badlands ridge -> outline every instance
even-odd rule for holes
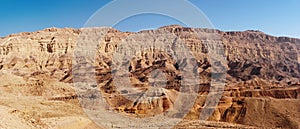
[[[184,43],[194,57],[195,67],[193,72],[200,80],[195,84],[197,88],[197,96],[186,114],[171,114],[169,119],[184,119],[173,128],[277,128],[296,129],[300,128],[300,66],[299,61],[300,39],[270,36],[259,31],[227,32],[211,29],[189,28],[175,25],[171,25],[152,30],[147,30],[135,33],[131,32],[123,32],[110,28],[99,28],[77,29],[66,28],[62,29],[56,28],[50,28],[35,32],[14,34],[0,38],[0,124],[0,128],[71,128],[75,129],[92,128],[128,128],[129,123],[125,123],[121,126],[110,123],[101,127],[94,121],[90,119],[83,109],[93,106],[92,100],[98,97],[92,90],[86,95],[78,95],[74,87],[74,81],[89,82],[83,76],[90,75],[95,77],[97,84],[90,87],[100,92],[109,106],[108,109],[125,116],[139,118],[147,118],[161,114],[176,107],[175,102],[181,92],[182,70],[180,66],[185,67],[188,61],[184,60],[177,61],[167,53],[155,48],[142,52],[130,51],[134,49],[126,49],[135,55],[128,63],[128,77],[133,87],[143,94],[135,94],[139,97],[132,100],[128,98],[130,91],[118,89],[122,87],[113,78],[114,70],[112,66],[114,54],[118,49],[122,42],[129,43],[146,43],[150,41],[162,44],[167,42],[171,44],[170,53],[176,53],[175,49],[180,47],[179,42]],[[209,50],[213,50],[217,53],[224,56],[225,62],[219,62],[225,70],[221,75],[225,85],[220,100],[207,121],[199,121],[199,117],[202,111],[211,88],[213,66],[217,63],[212,61]],[[94,61],[86,62],[91,64],[90,68],[95,72],[84,71],[80,74],[74,74],[74,69],[80,69],[81,66],[74,66],[75,56],[79,46],[76,42],[81,39],[95,41],[98,45]],[[99,32],[106,32],[102,38],[94,40]],[[212,49],[208,49],[210,44],[215,44]],[[162,86],[155,89],[154,83]],[[183,106],[190,100],[182,101]]]

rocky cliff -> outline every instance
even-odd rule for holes
[[[184,66],[186,61],[176,61],[170,54],[163,52],[158,48],[152,48],[146,51],[133,51],[134,57],[127,62],[130,81],[137,90],[146,91],[133,101],[125,97],[131,93],[127,90],[120,90],[112,78],[114,69],[112,65],[115,51],[119,50],[122,43],[141,43],[153,42],[163,44],[170,41],[170,53],[176,53],[175,49],[181,48],[179,42],[183,43],[190,51],[196,63],[195,74],[199,75],[198,90],[199,95],[185,119],[199,119],[199,115],[202,110],[211,87],[212,74],[214,62],[210,59],[210,47],[214,47],[213,50],[226,58],[226,63],[222,64],[226,70],[224,74],[226,83],[220,102],[209,120],[214,121],[235,123],[258,127],[275,128],[299,128],[300,124],[299,85],[300,80],[299,57],[300,39],[284,37],[275,37],[259,31],[227,32],[211,29],[189,28],[173,25],[152,30],[148,30],[135,33],[131,32],[123,32],[110,28],[66,29],[51,28],[35,32],[10,35],[0,39],[0,69],[1,75],[0,89],[3,97],[24,96],[35,96],[40,97],[50,102],[55,101],[64,101],[78,106],[77,98],[83,96],[77,96],[72,87],[74,77],[72,71],[80,66],[74,66],[74,60],[76,52],[76,47],[80,47],[77,40],[94,40],[98,45],[95,60],[90,68],[96,69],[94,73],[83,72],[83,74],[91,74],[96,76],[97,85],[93,86],[99,89],[108,103],[115,111],[134,116],[147,117],[160,114],[174,107],[174,102],[180,93],[180,89],[182,77],[180,66]],[[51,128],[50,119],[37,121],[37,125]],[[151,79],[155,77],[157,84],[166,86],[150,90],[154,83]],[[102,31],[106,33],[104,37],[96,40],[93,36]],[[38,113],[41,120],[52,116],[47,115]],[[18,112],[27,112],[19,107]],[[11,102],[1,102],[9,106]],[[56,116],[62,116],[63,112]]]

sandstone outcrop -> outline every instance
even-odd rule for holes
[[[81,44],[76,44],[79,39],[86,40],[94,39],[93,36],[102,31],[106,33],[102,39],[97,39],[98,47],[93,63],[88,67],[96,72],[82,71],[83,74],[95,75],[97,85],[93,85],[91,89],[95,88],[99,89],[109,105],[117,112],[126,114],[133,117],[148,117],[161,114],[174,107],[174,103],[180,92],[182,77],[181,67],[189,62],[185,60],[176,60],[168,53],[179,54],[174,50],[182,47],[178,42],[183,42],[193,56],[197,66],[192,74],[199,74],[199,79],[197,93],[199,95],[185,119],[191,122],[182,122],[194,126],[193,120],[198,119],[211,88],[212,71],[218,71],[213,68],[213,64],[208,47],[212,47],[215,52],[225,57],[227,61],[223,65],[226,70],[224,74],[226,83],[222,97],[213,114],[209,119],[211,121],[235,123],[260,128],[300,128],[300,107],[299,103],[300,81],[299,57],[300,39],[284,37],[275,37],[259,31],[227,32],[212,29],[190,28],[174,25],[151,30],[147,30],[135,33],[131,32],[123,32],[110,28],[99,28],[77,29],[66,28],[62,29],[56,28],[51,28],[35,32],[15,34],[0,38],[0,76],[2,80],[0,84],[1,98],[12,98],[16,96],[25,96],[24,100],[29,101],[26,97],[38,100],[37,106],[49,105],[54,107],[47,109],[51,111],[60,107],[58,114],[44,110],[40,111],[39,107],[32,107],[38,114],[25,112],[26,108],[19,106],[26,103],[11,102],[14,100],[1,99],[0,104],[13,108],[19,114],[30,115],[25,119],[24,115],[7,116],[11,118],[16,116],[24,120],[25,125],[19,127],[26,127],[26,121],[29,128],[52,128],[55,122],[60,123],[59,127],[65,127],[62,122],[70,116],[69,125],[80,121],[84,123],[81,127],[96,127],[83,113],[74,109],[80,109],[78,97],[90,99],[96,98],[91,91],[91,96],[78,96],[72,86],[74,79],[74,70],[79,69],[83,66],[73,66],[77,47]],[[152,48],[145,51],[131,51],[135,56],[125,65],[128,65],[128,74],[123,74],[129,77],[131,82],[135,89],[146,92],[139,94],[135,94],[135,100],[129,100],[126,96],[132,95],[130,91],[119,87],[112,77],[116,69],[112,67],[114,55],[123,43],[147,43],[151,41],[161,43],[167,42],[171,44],[169,53],[160,50],[159,48]],[[216,128],[232,128],[236,126],[223,124],[225,126],[216,126]],[[81,81],[91,81],[82,79],[79,74],[75,76]],[[69,107],[75,110],[64,110]],[[30,123],[31,119],[38,124]],[[201,128],[206,126],[203,122]],[[152,82],[153,79],[159,82]],[[57,117],[66,117],[61,119]],[[245,127],[240,125],[238,127]]]

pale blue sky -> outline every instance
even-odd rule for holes
[[[216,29],[227,31],[260,30],[266,33],[278,36],[287,36],[300,38],[300,0],[188,0],[194,5],[204,12]],[[1,18],[0,23],[0,37],[5,36],[12,33],[29,32],[51,27],[66,27],[79,28],[83,27],[87,20],[99,9],[111,1],[109,0],[0,0],[0,14]],[[141,16],[132,17],[116,25],[115,27],[123,31],[136,31],[149,28],[155,28],[163,25],[176,24],[183,24],[171,18],[158,15],[143,15]],[[154,20],[148,20],[150,19],[156,19]]]

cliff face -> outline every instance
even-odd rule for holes
[[[298,53],[300,40],[298,39],[283,37],[274,37],[258,31],[230,32],[224,32],[216,30],[204,29],[194,29],[177,26],[169,26],[158,29],[177,36],[189,47],[200,66],[205,67],[210,62],[205,62],[208,55],[206,42],[218,42],[222,43],[226,57],[228,62],[227,67],[227,81],[237,83],[245,83],[242,85],[250,85],[254,86],[265,81],[269,81],[274,83],[273,85],[279,84],[281,86],[285,86],[297,84],[299,76],[298,61]],[[45,72],[45,74],[52,73],[58,79],[62,79],[63,74],[57,72],[67,72],[71,67],[73,54],[77,39],[80,35],[81,30],[71,29],[66,29],[50,28],[41,31],[30,33],[22,33],[8,36],[0,39],[0,64],[1,70],[9,70],[22,72],[26,71],[27,74],[37,72]],[[104,39],[101,39],[99,49],[101,55],[110,58],[117,49],[118,45],[132,33],[124,33],[110,28]],[[136,58],[147,58],[149,64],[156,59],[151,59],[160,53],[153,52],[147,55],[136,55]],[[154,32],[149,31],[142,31],[146,35]],[[132,70],[137,69],[136,66],[132,66]],[[105,60],[102,62],[110,62]]]
[[[6,78],[0,84],[2,91],[15,95],[20,94],[26,96],[43,96],[50,100],[74,101],[77,97],[70,86],[73,81],[72,68],[78,68],[72,65],[76,45],[79,38],[86,40],[93,39],[93,34],[102,29],[107,33],[105,37],[96,41],[99,45],[95,61],[91,68],[95,68],[96,72],[97,86],[101,91],[109,104],[117,111],[145,117],[160,114],[173,107],[180,90],[181,75],[178,66],[182,66],[185,62],[177,62],[170,55],[155,48],[141,52],[132,52],[135,56],[130,60],[128,70],[131,83],[139,90],[145,91],[152,86],[151,79],[155,75],[163,73],[160,78],[165,87],[147,92],[134,101],[126,99],[127,90],[118,90],[119,86],[114,85],[112,77],[112,62],[114,54],[123,42],[127,43],[142,42],[146,44],[151,41],[160,43],[167,42],[173,42],[171,53],[183,46],[176,46],[178,42],[183,42],[189,49],[197,62],[196,74],[199,74],[199,96],[186,119],[198,119],[210,88],[212,65],[209,55],[208,44],[217,43],[216,52],[225,56],[227,60],[226,64],[222,64],[226,67],[226,84],[222,98],[210,120],[237,123],[262,127],[299,128],[299,104],[300,80],[299,59],[300,40],[292,38],[271,36],[258,31],[230,32],[223,32],[218,30],[189,28],[178,26],[168,26],[153,30],[149,30],[136,33],[124,32],[108,28],[90,28],[86,30],[52,28],[30,33],[22,33],[8,36],[0,39],[0,70],[2,78]],[[131,35],[137,35],[133,40],[127,41]],[[176,36],[176,42],[169,39]],[[286,108],[279,108],[284,104]],[[163,33],[168,33],[164,38]]]

